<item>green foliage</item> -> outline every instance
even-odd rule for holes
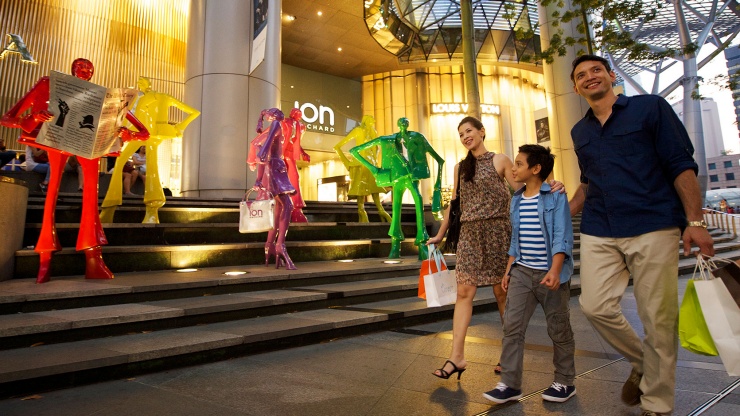
[[[640,22],[648,23],[656,19],[659,10],[665,7],[672,7],[662,0],[571,0],[572,9],[568,10],[562,0],[539,0],[541,5],[547,7],[553,5],[557,8],[551,12],[551,29],[549,47],[534,55],[523,56],[522,60],[526,62],[535,62],[544,61],[551,64],[556,56],[565,56],[568,47],[583,45],[588,53],[600,50],[612,53],[627,53],[628,60],[657,59],[692,53],[699,49],[696,44],[690,44],[681,49],[670,49],[662,51],[651,50],[649,46],[638,41],[620,25],[622,21],[635,25]],[[576,22],[577,36],[565,36],[560,23]],[[534,30],[522,30],[516,32],[517,38],[526,39],[534,37]]]

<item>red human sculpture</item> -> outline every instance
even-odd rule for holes
[[[284,119],[282,123],[285,136],[283,151],[283,155],[287,168],[288,177],[296,192],[291,197],[293,204],[293,209],[291,215],[291,222],[298,223],[307,223],[308,220],[302,210],[306,206],[301,194],[299,175],[297,167],[297,161],[301,160],[306,162],[310,162],[310,157],[301,146],[301,138],[307,127],[301,122],[302,112],[297,108],[293,108],[290,113],[290,117]]]
[[[275,256],[276,265],[277,269],[283,263],[289,271],[297,269],[286,251],[285,242],[293,208],[291,197],[295,190],[288,177],[286,164],[283,155],[284,143],[286,139],[284,119],[284,115],[277,107],[261,111],[257,127],[258,136],[251,141],[247,162],[251,170],[257,169],[257,178],[253,187],[262,191],[269,191],[275,201],[274,223],[275,227],[268,232],[267,240],[265,246],[265,266],[269,265],[270,257]],[[268,131],[263,131],[263,121],[271,122]]]
[[[44,76],[25,94],[25,96],[0,118],[0,125],[12,128],[20,128],[21,132],[18,142],[31,146],[44,149],[48,152],[50,176],[45,203],[41,232],[34,250],[40,257],[36,283],[44,283],[50,280],[52,254],[61,249],[55,226],[55,209],[63,170],[70,153],[36,143],[36,139],[43,123],[51,121],[54,116],[48,112],[50,89],[49,77]],[[82,202],[82,211],[76,249],[84,252],[86,260],[85,277],[89,279],[112,279],[114,275],[103,262],[101,245],[108,244],[98,215],[98,180],[99,158],[89,159],[78,157],[83,170],[84,182]],[[118,135],[123,142],[134,140],[146,140],[150,134],[134,115],[129,111],[125,117],[139,132],[133,132],[123,127],[119,129]],[[72,62],[71,73],[78,78],[89,81],[94,73],[94,66],[88,59],[79,58]]]

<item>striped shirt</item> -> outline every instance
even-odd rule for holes
[[[537,210],[539,193],[532,197],[523,196],[519,208],[519,216],[520,220],[519,233],[519,240],[521,256],[517,263],[530,268],[538,270],[548,270],[548,263],[545,239],[540,224]]]

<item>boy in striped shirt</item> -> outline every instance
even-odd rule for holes
[[[494,389],[484,394],[485,398],[496,403],[503,403],[521,398],[524,345],[526,329],[537,304],[541,304],[546,316],[548,334],[553,341],[555,370],[554,383],[541,395],[545,401],[564,402],[575,394],[574,379],[575,375],[574,356],[575,347],[569,314],[570,280],[573,270],[573,232],[567,196],[563,193],[550,193],[550,187],[545,181],[552,171],[555,160],[549,149],[538,145],[529,144],[521,146],[514,162],[513,173],[515,181],[525,184],[514,194],[510,209],[512,230],[508,267],[501,286],[508,293],[504,317],[504,335],[501,358],[502,375],[501,380]]]

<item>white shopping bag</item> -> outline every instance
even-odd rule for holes
[[[731,376],[740,376],[740,309],[722,280],[713,276],[710,271],[717,268],[713,261],[726,261],[720,258],[704,259],[699,256],[697,267],[700,271],[700,276],[694,275],[694,284],[700,304],[707,326],[727,372]]]
[[[275,203],[274,199],[248,201],[248,196],[251,190],[246,193],[239,206],[240,212],[239,233],[256,233],[268,231],[274,229],[274,207]]]
[[[424,276],[424,284],[426,295],[427,307],[433,307],[454,304],[457,296],[457,284],[454,270],[442,269],[442,264],[444,264],[444,260],[439,250],[432,250],[429,255],[435,262],[437,272],[431,273]]]

